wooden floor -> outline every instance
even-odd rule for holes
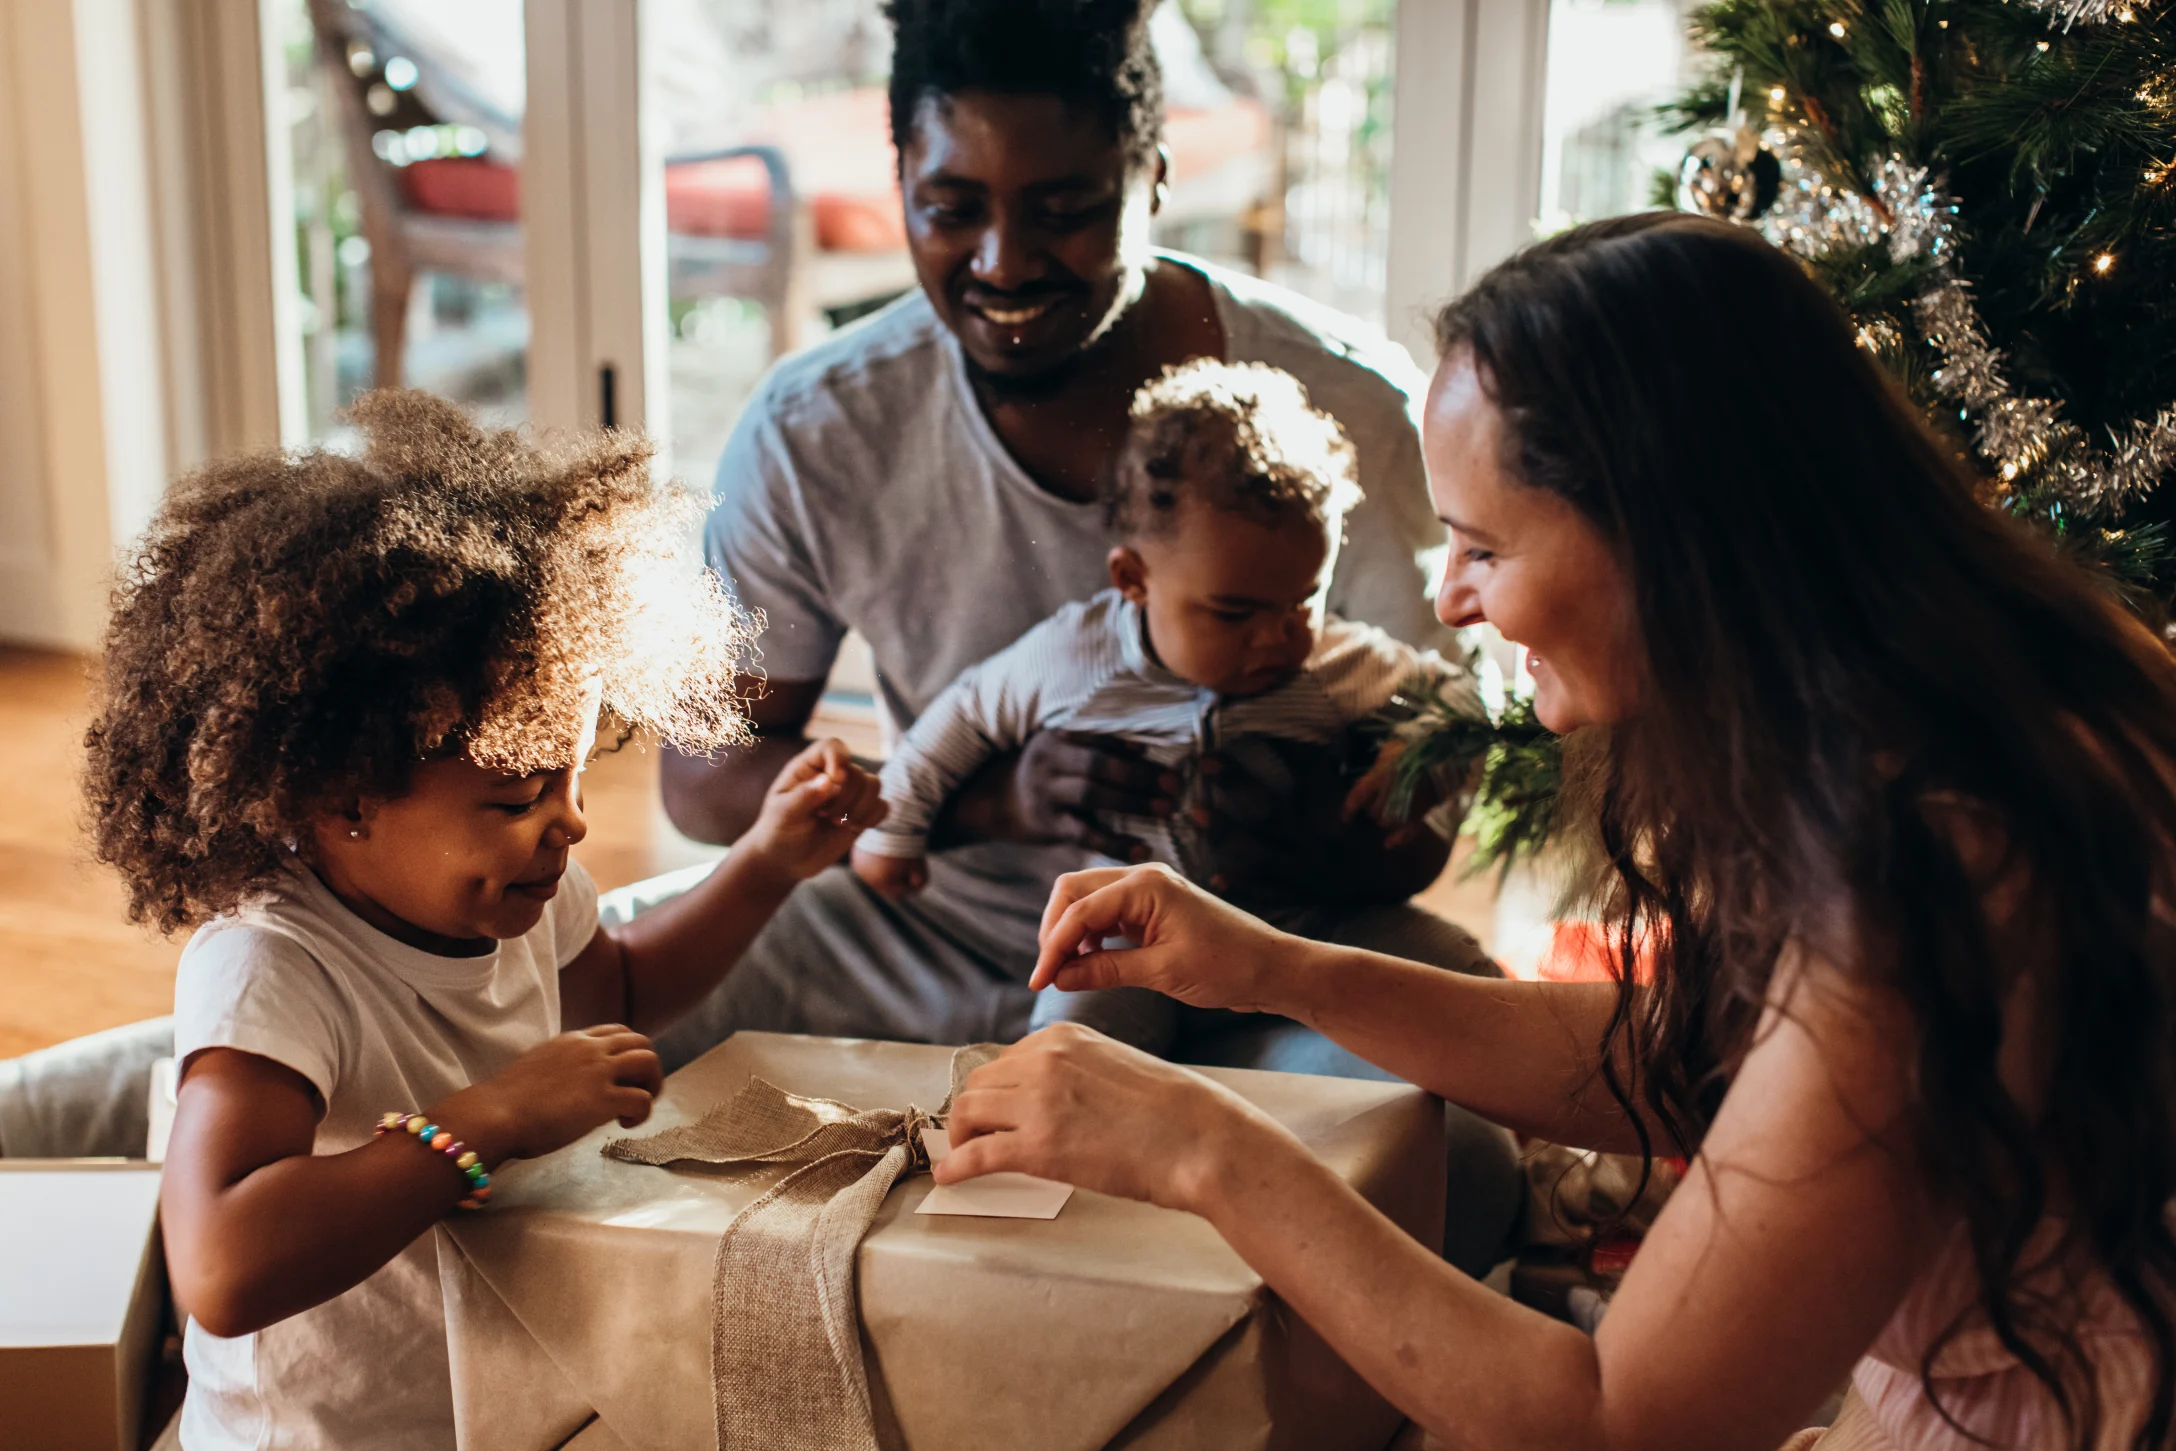
[[[170,1012],[174,966],[184,938],[165,939],[125,921],[123,892],[115,874],[90,859],[81,830],[81,738],[87,715],[86,663],[78,658],[0,646],[0,741],[8,749],[7,769],[0,777],[0,1057],[14,1056],[69,1037]],[[605,889],[718,854],[675,832],[658,804],[656,755],[638,742],[593,764],[585,787],[590,834],[575,853]],[[1458,884],[1449,875],[1422,900],[1490,940],[1493,894],[1481,883]],[[878,754],[873,721],[839,714],[818,722],[865,754]]]

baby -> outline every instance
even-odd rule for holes
[[[1113,588],[1060,610],[945,689],[900,741],[881,773],[887,820],[857,840],[852,867],[869,886],[894,899],[926,884],[927,835],[948,799],[991,755],[1021,747],[1037,732],[1054,728],[1121,737],[1187,780],[1198,757],[1263,739],[1340,748],[1407,684],[1465,676],[1463,669],[1368,626],[1324,615],[1347,514],[1359,498],[1352,447],[1337,422],[1311,405],[1300,382],[1275,367],[1199,360],[1169,370],[1139,391],[1105,500],[1116,541],[1107,558]],[[1032,1022],[1081,1021],[1150,1051],[1167,1051],[1177,1031],[1177,1004],[1141,989],[1071,994],[1042,992]],[[1146,844],[1149,856],[1199,875],[1185,811],[1174,819],[1113,817],[1109,827]]]

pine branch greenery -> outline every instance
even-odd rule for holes
[[[1501,875],[1516,861],[1541,850],[1553,832],[1562,766],[1560,739],[1538,722],[1530,699],[1511,697],[1492,713],[1473,697],[1448,695],[1443,680],[1422,677],[1407,683],[1377,717],[1376,727],[1396,749],[1382,813],[1390,821],[1408,821],[1422,803],[1457,802],[1464,806],[1460,832],[1476,840],[1464,874],[1471,876],[1495,867]]]
[[[1989,501],[2045,529],[2065,548],[2106,567],[2112,584],[2146,616],[2165,624],[2176,601],[2176,492],[2163,488],[2176,462],[2176,0],[1716,0],[1691,16],[1692,40],[1714,60],[1711,71],[1658,111],[1663,123],[1688,131],[1723,126],[1734,82],[1753,127],[1839,198],[1802,187],[1798,215],[1753,223],[1800,254],[1860,325],[1860,336],[1988,483]],[[1920,176],[1942,235],[1934,248],[1895,245],[1914,221],[1893,184],[1900,175]],[[1825,245],[1805,242],[1824,212],[1874,217],[1874,233],[1834,226]]]

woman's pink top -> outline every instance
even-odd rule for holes
[[[1917,1281],[1853,1373],[1854,1385],[1896,1451],[1979,1451],[1983,1448],[2060,1448],[2068,1445],[2064,1422],[2048,1391],[2002,1344],[1976,1308],[1978,1281],[1968,1244],[1960,1234]],[[2046,1286],[2077,1306],[2074,1325],[2098,1380],[2103,1424],[2095,1451],[2127,1451],[2151,1400],[2155,1372],[2151,1342],[2110,1285],[2097,1275],[2067,1286],[2050,1270]],[[1928,1396],[1919,1374],[1924,1353],[1962,1311],[1972,1310],[1961,1331],[1945,1346],[1932,1369],[1942,1408],[1981,1440],[1975,1441],[1951,1426]]]

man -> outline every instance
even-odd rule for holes
[[[1400,348],[1279,288],[1152,251],[1147,234],[1166,187],[1159,72],[1138,0],[891,0],[896,42],[890,101],[907,227],[921,289],[870,320],[778,366],[751,402],[721,460],[707,542],[713,564],[769,623],[760,643],[768,688],[751,704],[759,745],[716,761],[667,756],[663,791],[670,816],[690,836],[730,842],[754,819],[765,785],[797,750],[847,628],[870,640],[887,717],[902,729],[965,667],[993,654],[1058,607],[1102,588],[1108,543],[1097,492],[1136,388],[1168,366],[1200,355],[1268,363],[1292,372],[1353,437],[1365,499],[1351,517],[1328,605],[1420,644],[1439,643],[1423,560],[1443,539],[1427,500],[1414,413],[1424,382]],[[1027,1024],[1036,929],[1052,880],[1100,855],[1130,860],[1139,845],[1109,831],[1101,813],[1169,814],[1178,782],[1117,743],[1048,733],[986,767],[954,800],[937,831],[928,890],[895,906],[840,869],[803,886],[712,1000],[663,1039],[670,1060],[742,1027],[945,1042],[1016,1038]],[[1236,896],[1299,885],[1348,908],[1334,937],[1467,971],[1494,971],[1468,934],[1404,902],[1441,872],[1449,848],[1430,833],[1392,847],[1373,822],[1341,823],[1333,809],[1296,819],[1232,761],[1216,775],[1209,835]],[[1367,1072],[1354,1058],[1293,1024],[1252,1019],[1190,1042],[1182,1058],[1314,1071]]]

